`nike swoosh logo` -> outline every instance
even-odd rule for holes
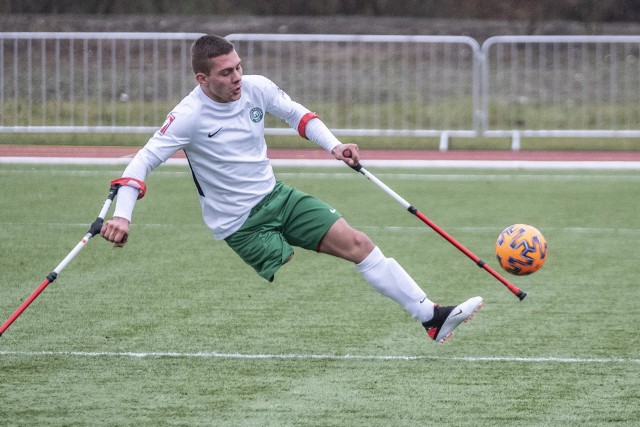
[[[451,315],[453,316],[450,317],[454,317],[459,315],[463,312],[462,311],[461,309],[458,309],[458,312]]]
[[[221,128],[216,131],[212,133],[210,133],[212,132],[208,133],[208,137],[211,138],[216,135],[216,134],[222,130],[222,128]]]
[[[330,209],[330,211],[331,213],[335,213],[336,211],[336,209],[334,208],[332,209]]]

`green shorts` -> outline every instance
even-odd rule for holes
[[[273,281],[275,273],[290,257],[294,252],[292,246],[297,246],[305,249],[317,251],[321,240],[329,229],[342,215],[335,209],[323,202],[294,188],[288,186],[277,180],[273,191],[262,199],[252,210],[248,218],[240,229],[225,239],[228,245],[248,264],[261,276],[268,280]]]

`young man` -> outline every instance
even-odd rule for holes
[[[198,85],[168,116],[164,124],[137,154],[125,170],[122,176],[143,182],[150,172],[182,148],[186,154],[199,196],[204,221],[212,231],[216,239],[223,240],[263,278],[272,281],[277,270],[292,258],[294,246],[329,254],[354,263],[362,275],[377,291],[399,303],[412,317],[421,322],[433,340],[443,343],[460,323],[469,319],[482,305],[482,297],[472,298],[457,306],[440,307],[429,300],[424,292],[394,259],[385,257],[367,235],[351,227],[336,210],[315,198],[277,181],[269,162],[264,134],[264,114],[270,113],[284,120],[304,138],[310,139],[332,154],[337,159],[354,166],[359,160],[358,145],[340,143],[316,115],[294,101],[271,81],[259,75],[243,76],[241,60],[231,43],[219,36],[206,35],[195,41],[191,48],[192,66]],[[126,243],[138,189],[126,186],[120,188],[113,218],[105,222],[100,232],[103,237],[121,247]],[[348,159],[343,154],[347,148],[352,153]]]

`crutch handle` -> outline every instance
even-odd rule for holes
[[[360,171],[363,167],[360,163],[357,163],[352,165],[347,165],[350,167],[356,171],[356,172],[360,172]],[[348,148],[342,152],[343,157],[347,158],[351,158],[352,156],[352,151]]]

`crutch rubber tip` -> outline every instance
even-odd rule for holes
[[[527,293],[521,290],[520,290],[517,295],[517,296],[521,302],[527,295]]]

